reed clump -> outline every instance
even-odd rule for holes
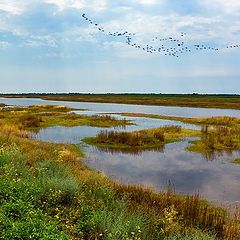
[[[200,152],[213,151],[229,151],[240,150],[240,129],[239,127],[219,126],[203,126],[202,129],[202,134],[200,140],[194,141],[192,146],[188,147],[189,150]]]
[[[87,143],[95,145],[99,147],[106,148],[117,148],[121,149],[125,148],[145,149],[152,148],[152,149],[161,147],[165,144],[181,140],[182,138],[192,136],[199,134],[199,132],[194,130],[183,129],[179,126],[166,126],[164,127],[138,131],[132,132],[105,131],[101,131],[97,134],[95,138],[87,138],[83,140]]]
[[[17,125],[7,124],[1,124],[0,122],[0,134],[6,136],[8,140],[11,136],[14,136],[24,138],[28,138],[29,136],[29,132],[25,130],[22,129],[21,126]]]
[[[42,121],[41,117],[37,117],[36,115],[30,114],[28,113],[23,115],[18,118],[18,123],[22,125],[24,129],[25,128],[36,128],[40,127],[40,125]]]
[[[116,144],[125,145],[133,147],[140,147],[146,145],[159,143],[163,144],[165,140],[164,136],[164,132],[161,130],[157,131],[153,132],[155,133],[150,134],[143,132],[127,132],[107,131],[101,131],[97,134],[96,139],[96,143],[112,144]]]

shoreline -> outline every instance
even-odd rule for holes
[[[35,98],[44,100],[65,101],[73,102],[106,103],[124,104],[137,105],[156,106],[177,107],[201,108],[220,109],[225,109],[240,110],[240,95],[200,95],[188,94],[184,95],[166,94],[81,94],[77,95],[65,94],[64,95],[58,94],[35,95],[27,94],[19,95],[21,94],[1,94],[0,97],[7,98]]]

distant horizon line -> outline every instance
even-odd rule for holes
[[[158,93],[134,92],[104,92],[95,93],[87,92],[23,92],[19,93],[9,92],[7,93],[0,93],[0,96],[9,95],[198,95],[207,96],[205,95],[212,96],[240,96],[240,92],[239,94],[235,93]]]

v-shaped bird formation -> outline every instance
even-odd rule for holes
[[[111,32],[107,31],[97,23],[88,17],[83,12],[82,18],[90,24],[94,26],[97,30],[106,35],[110,37],[122,38],[128,45],[139,50],[141,50],[151,54],[156,53],[160,53],[166,56],[178,57],[182,54],[187,53],[192,53],[196,51],[219,51],[225,49],[229,49],[240,48],[240,44],[231,45],[227,45],[223,47],[210,46],[205,44],[200,43],[188,44],[184,40],[188,33],[182,32],[180,33],[178,38],[171,36],[163,38],[161,37],[153,37],[148,44],[143,44],[137,43],[136,38],[137,33],[132,33],[128,31],[119,32],[119,31],[115,32]]]

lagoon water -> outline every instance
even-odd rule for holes
[[[0,103],[4,103],[10,105],[27,106],[32,105],[45,104],[58,105],[62,105],[69,106],[73,108],[87,109],[89,114],[102,113],[111,113],[116,112],[120,113],[122,112],[139,113],[154,114],[170,116],[187,117],[202,117],[221,116],[225,116],[240,117],[240,110],[222,109],[200,108],[178,107],[154,106],[139,105],[125,104],[99,103],[78,102],[56,101],[51,101],[39,99],[31,98],[14,98],[10,99],[4,98],[0,98]]]
[[[126,183],[131,183],[144,185],[159,191],[164,190],[170,181],[176,192],[187,194],[199,193],[203,197],[211,201],[226,204],[233,204],[240,201],[240,165],[231,164],[231,160],[240,157],[240,152],[224,153],[216,153],[210,156],[204,156],[200,154],[188,152],[185,149],[191,139],[186,139],[180,142],[168,144],[163,149],[157,149],[153,151],[133,152],[110,151],[107,149],[101,149],[81,143],[81,139],[85,137],[93,136],[103,128],[85,126],[73,127],[65,127],[57,126],[40,130],[34,137],[41,140],[53,142],[81,144],[84,148],[86,164],[91,167],[116,180]],[[191,117],[226,116],[240,117],[240,110],[214,109],[175,107],[148,106],[116,104],[49,101],[38,99],[10,99],[0,98],[0,103],[4,103],[10,105],[25,106],[43,104],[64,105],[80,109],[86,109],[86,111],[77,111],[77,113],[84,114],[92,114],[122,112],[147,113],[172,116]],[[118,131],[132,131],[149,128],[159,127],[167,125],[179,125],[186,128],[193,129],[199,129],[198,126],[186,124],[176,121],[143,118],[125,117],[132,121],[135,125],[126,126],[125,128],[113,128]],[[118,114],[117,117],[122,118]]]

